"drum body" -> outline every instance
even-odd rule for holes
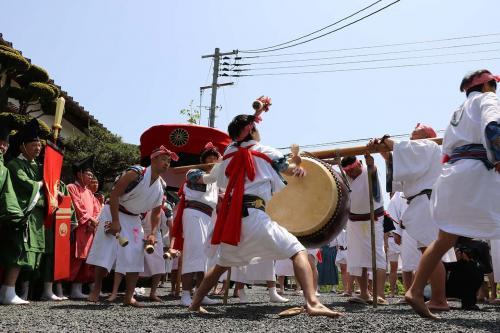
[[[270,217],[298,238],[303,245],[309,248],[317,248],[328,243],[338,235],[345,226],[348,218],[349,200],[349,191],[342,178],[329,164],[313,157],[302,157],[302,167],[308,172],[304,178],[285,176],[288,186],[280,192],[274,195],[268,204],[266,210]]]

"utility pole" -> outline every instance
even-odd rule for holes
[[[233,85],[233,82],[224,83],[222,84],[218,84],[219,69],[220,57],[226,55],[235,55],[238,53],[236,49],[231,52],[220,53],[220,48],[215,48],[214,54],[208,55],[203,55],[201,59],[206,58],[214,57],[213,76],[212,84],[209,86],[201,86],[199,90],[212,89],[210,110],[209,117],[209,127],[215,127],[215,114],[216,106],[217,88],[224,86]]]

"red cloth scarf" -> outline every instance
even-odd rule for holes
[[[183,248],[183,228],[182,219],[184,210],[186,205],[185,200],[184,187],[185,181],[180,187],[178,193],[180,200],[177,206],[177,210],[173,224],[172,231],[173,244],[171,246],[173,249],[181,251]]]
[[[265,154],[249,149],[254,145],[246,147],[238,147],[237,151],[228,154],[223,157],[224,160],[232,157],[225,171],[225,175],[229,178],[229,180],[223,200],[220,212],[217,217],[211,244],[215,244],[225,243],[230,245],[237,246],[240,241],[244,188],[246,177],[250,181],[254,180],[256,175],[255,164],[253,156],[259,157],[272,164],[271,159]]]

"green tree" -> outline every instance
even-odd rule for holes
[[[193,106],[193,100],[191,100],[191,101],[188,108],[181,109],[180,112],[181,115],[187,116],[187,122],[191,124],[200,124],[201,115],[201,111],[200,110],[196,110]]]
[[[139,164],[140,159],[140,155],[138,146],[131,144],[124,143],[120,137],[109,132],[102,128],[95,126],[90,126],[88,136],[73,136],[64,140],[65,152],[62,180],[68,183],[73,181],[73,177],[71,167],[73,163],[81,160],[91,155],[95,155],[95,168],[96,174],[101,184],[107,184],[112,183],[119,174],[129,166]]]
[[[4,45],[0,45],[0,112],[4,111],[7,106],[8,97],[18,100],[20,105],[19,110],[19,114],[27,114],[30,106],[40,103],[41,109],[32,110],[29,112],[43,111],[48,114],[54,114],[54,101],[60,94],[59,88],[53,84],[49,83],[49,76],[46,70],[36,65],[29,63],[27,59],[23,57],[19,51]],[[21,86],[14,88],[11,84],[13,80]]]

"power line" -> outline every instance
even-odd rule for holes
[[[369,141],[372,137],[368,138],[355,139],[339,141],[313,144],[301,145],[300,146],[301,149],[306,148],[313,148],[329,146],[337,146],[343,144],[349,144]],[[410,137],[411,133],[407,133],[403,134],[391,135],[391,138],[403,138]],[[283,150],[290,149],[289,145],[288,147],[280,147],[276,149]],[[435,132],[440,133],[444,132],[444,130],[438,130]]]
[[[348,61],[318,64],[296,65],[255,68],[251,68],[231,70],[229,71],[236,72],[250,71],[267,70],[281,69],[294,68],[298,68],[317,67],[324,66],[343,65],[347,64],[368,63],[389,61],[393,61],[415,59],[430,58],[463,55],[474,54],[500,51],[500,49],[492,49],[488,50],[484,50],[450,53],[438,54],[402,57],[386,58],[379,59],[359,60]],[[224,72],[224,69],[220,70]]]
[[[388,8],[401,1],[402,0],[396,0],[389,4],[354,21],[344,25],[338,28],[310,39],[300,42],[289,45],[267,50],[259,51],[254,51],[250,50],[246,51],[237,51],[243,53],[259,53],[272,52],[293,47],[304,44],[323,37],[348,27],[369,17],[374,15]]]
[[[407,42],[387,44],[373,45],[364,46],[349,48],[345,48],[324,50],[310,51],[289,53],[271,54],[237,57],[239,59],[261,58],[286,56],[297,55],[312,54],[323,53],[336,52],[349,51],[365,49],[400,46],[421,44],[428,43],[432,43],[448,41],[465,39],[469,39],[487,37],[496,36],[500,35],[500,31],[496,33],[485,34],[475,35],[471,35],[455,37],[439,39],[431,40],[427,40],[412,42]]]
[[[419,49],[412,49],[392,51],[371,53],[338,56],[315,58],[284,60],[274,61],[254,62],[239,64],[233,63],[234,67],[267,64],[290,63],[298,62],[302,62],[322,60],[335,59],[362,57],[381,55],[394,54],[408,53],[413,52],[421,52],[438,50],[468,47],[485,45],[498,44],[500,43],[500,41],[495,41],[489,42],[467,44],[463,44],[447,46],[436,47]]]
[[[395,65],[372,67],[351,68],[343,69],[328,70],[316,71],[294,72],[270,73],[248,74],[239,74],[233,75],[227,74],[223,74],[220,76],[233,77],[245,77],[268,76],[293,75],[306,74],[328,73],[339,72],[345,72],[356,71],[371,70],[382,69],[397,68],[412,67],[427,66],[445,64],[449,64],[480,61],[496,60],[500,59],[500,57],[494,57],[492,58],[473,59],[463,60],[449,61],[437,62],[425,63],[411,64]]]
[[[378,0],[363,8],[333,23],[322,28],[307,34],[291,40],[283,43],[278,44],[263,48],[243,51],[240,52],[257,52],[282,46],[288,44],[292,43],[299,40],[303,39],[317,33],[327,29],[352,17],[372,7],[378,3],[382,2],[382,0]]]

